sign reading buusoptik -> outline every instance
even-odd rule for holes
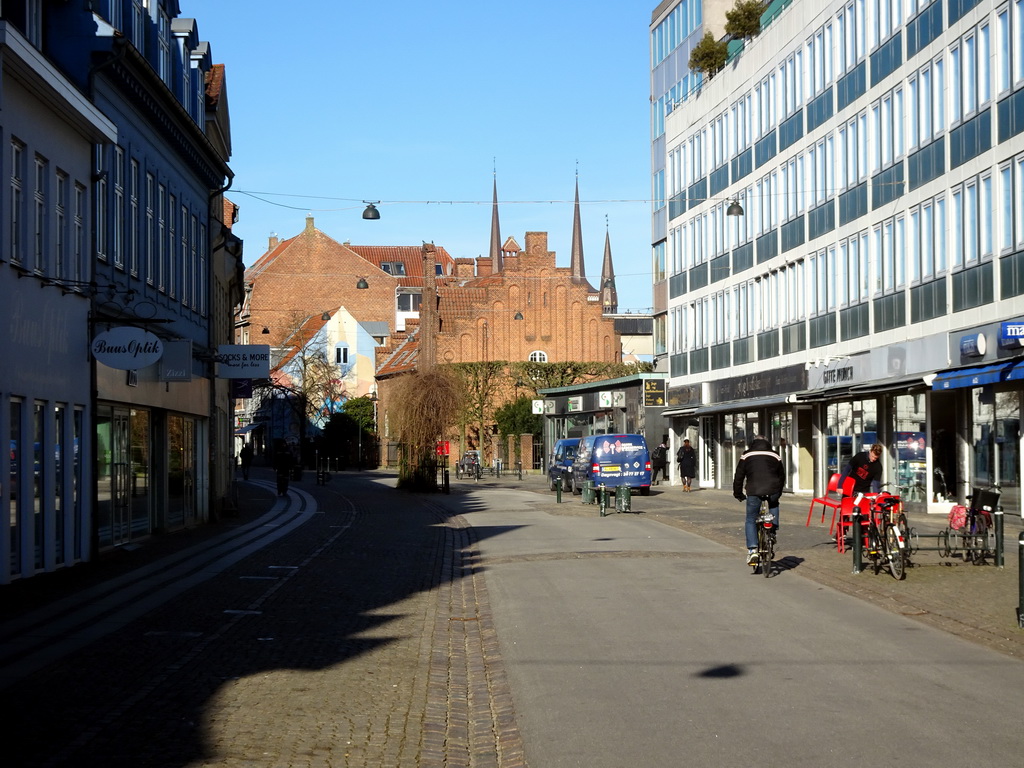
[[[91,349],[94,358],[99,362],[109,367],[121,370],[139,370],[155,363],[162,357],[164,349],[162,341],[154,334],[139,328],[128,326],[112,328],[99,334],[93,340]]]

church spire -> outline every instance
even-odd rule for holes
[[[602,268],[600,288],[603,312],[605,314],[616,314],[618,310],[618,302],[610,243],[610,237],[606,218],[606,235]]]
[[[575,196],[573,226],[571,248],[571,274],[574,279],[585,279],[584,256],[581,229],[578,176],[577,172]]]
[[[492,263],[492,273],[496,274],[502,271],[503,265],[498,208],[498,201],[496,183],[496,170],[494,174],[493,191],[492,218],[490,240],[490,251],[489,255]]]

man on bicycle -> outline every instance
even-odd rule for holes
[[[736,468],[733,483],[734,496],[737,500],[746,502],[745,538],[748,551],[746,561],[748,565],[758,565],[756,521],[761,505],[761,497],[768,496],[769,511],[773,518],[776,532],[779,526],[779,501],[785,482],[785,467],[779,455],[772,451],[770,443],[762,436],[758,435],[751,441],[749,449],[742,454]]]

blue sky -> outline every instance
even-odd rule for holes
[[[234,185],[229,195],[242,209],[234,232],[244,239],[247,264],[264,252],[271,232],[284,238],[299,234],[310,211],[318,228],[336,240],[368,245],[416,245],[431,240],[459,258],[488,253],[493,169],[497,171],[502,239],[512,234],[522,246],[525,231],[546,231],[560,267],[569,264],[574,183],[578,167],[586,270],[595,287],[600,274],[607,215],[621,311],[650,308],[650,191],[648,25],[656,0],[521,0],[517,3],[396,0],[387,4],[348,0],[298,0],[288,5],[268,0],[181,0],[182,16],[196,18],[200,38],[209,41],[215,62],[225,64],[232,126]],[[382,201],[380,221],[362,221],[363,200]]]

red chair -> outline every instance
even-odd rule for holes
[[[853,489],[855,482],[854,477],[848,477],[843,481],[842,492],[842,497],[838,512],[838,518],[834,512],[833,519],[833,526],[830,526],[830,536],[832,535],[834,526],[838,553],[846,552],[846,543],[847,531],[852,528],[854,505]],[[861,504],[862,523],[866,532],[867,528],[866,516],[870,514],[871,506],[870,499],[878,494],[865,494]]]
[[[806,527],[810,525],[812,515],[816,504],[822,504],[821,517],[822,524],[828,507],[833,509],[833,521],[830,525],[830,535],[831,537],[836,514],[835,510],[839,508],[841,504],[841,500],[838,496],[840,475],[836,472],[830,478],[826,492],[822,497],[812,499],[807,520]]]

